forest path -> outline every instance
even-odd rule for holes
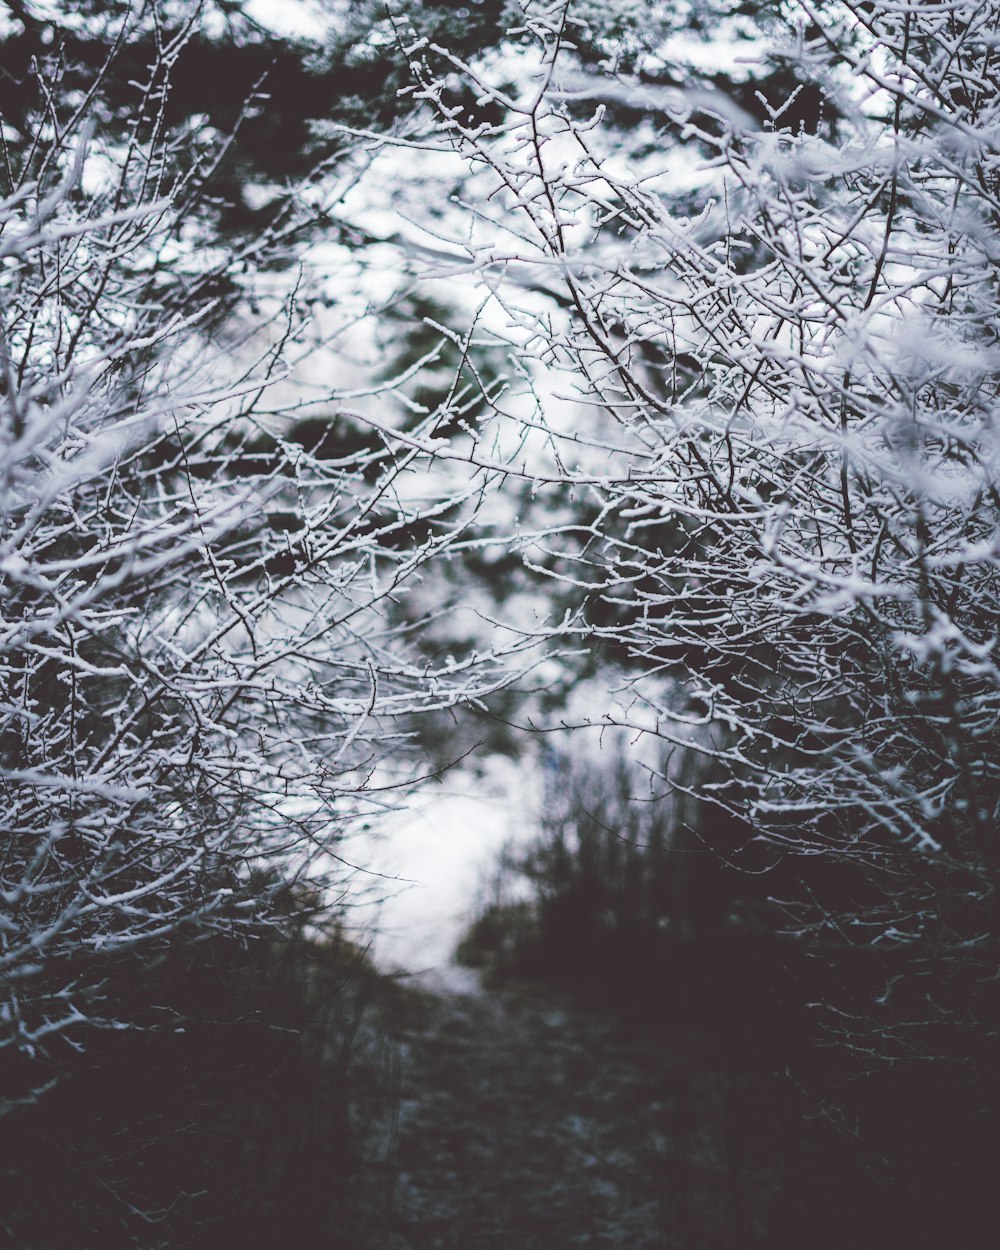
[[[717,1169],[710,1149],[701,1148],[693,1133],[688,1064],[676,1054],[628,1038],[605,1021],[578,1013],[520,989],[442,994],[408,991],[396,1030],[400,1051],[400,1096],[395,1179],[388,1250],[555,1250],[562,1247],[647,1248],[679,1245],[693,1213],[684,1207],[685,1177],[691,1168]]]

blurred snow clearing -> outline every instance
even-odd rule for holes
[[[440,787],[426,789],[410,801],[405,810],[387,816],[385,831],[370,843],[366,841],[360,863],[367,873],[383,874],[380,879],[362,875],[362,888],[375,897],[360,906],[360,915],[351,914],[351,920],[364,930],[368,921],[373,921],[372,953],[384,972],[405,972],[430,988],[471,990],[479,983],[472,973],[453,964],[454,951],[474,913],[482,889],[502,846],[512,837],[529,834],[535,827],[537,779],[528,764],[491,756],[479,775],[462,769],[446,774]]]

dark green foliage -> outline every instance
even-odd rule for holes
[[[317,139],[312,123],[330,119],[373,130],[390,125],[413,106],[399,93],[410,82],[404,59],[395,54],[393,28],[383,4],[353,5],[349,18],[335,21],[326,47],[273,34],[243,14],[241,4],[172,5],[146,2],[134,6],[103,1],[88,5],[47,6],[38,16],[30,2],[13,5],[18,28],[0,44],[0,116],[11,129],[6,138],[6,164],[15,170],[32,155],[38,106],[45,101],[38,81],[57,79],[63,93],[85,92],[100,80],[104,131],[125,136],[135,120],[136,83],[145,81],[150,67],[161,61],[164,48],[171,48],[169,91],[164,91],[158,121],[168,132],[189,128],[192,120],[230,138],[225,155],[202,191],[218,213],[217,224],[225,233],[258,231],[270,220],[270,209],[250,207],[245,188],[299,179],[342,151],[343,143],[335,138]],[[408,15],[419,31],[444,42],[461,55],[472,55],[501,41],[504,5],[493,1],[456,14],[454,5],[415,4]]]

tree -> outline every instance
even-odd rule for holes
[[[0,503],[0,778],[4,799],[0,960],[4,989],[0,1045],[28,1060],[10,1097],[30,1097],[57,1070],[60,1047],[84,1046],[90,1030],[130,1027],[129,1005],[117,993],[124,965],[215,934],[255,934],[302,910],[326,911],[344,888],[343,838],[393,801],[394,791],[418,775],[405,725],[414,712],[478,696],[510,679],[499,655],[430,662],[386,613],[386,604],[466,526],[482,487],[455,481],[428,500],[414,488],[411,464],[344,417],[335,454],[303,435],[302,413],[322,411],[337,433],[336,393],[299,389],[296,364],[316,348],[304,313],[320,301],[306,255],[293,262],[302,235],[325,211],[321,192],[293,187],[254,240],[220,234],[208,191],[230,140],[166,123],[172,68],[197,29],[198,6],[176,28],[157,25],[155,6],[135,15],[160,35],[156,55],[126,90],[114,47],[86,93],[58,56],[38,67],[38,107],[18,115],[20,141],[8,154],[0,227],[3,296]],[[123,126],[117,92],[130,108]]]
[[[775,858],[846,869],[834,891],[804,889],[787,900],[798,933],[852,969],[827,1018],[864,1071],[938,1065],[968,1095],[965,1077],[987,1089],[996,1036],[998,723],[1000,679],[993,652],[998,605],[996,476],[998,143],[995,43],[1000,13],[995,4],[804,3],[757,11],[769,42],[748,77],[757,105],[702,73],[665,87],[611,56],[582,75],[575,38],[590,16],[572,4],[523,4],[519,35],[529,73],[511,85],[485,59],[469,62],[417,39],[407,46],[417,96],[436,119],[430,136],[385,139],[456,154],[467,166],[461,199],[474,207],[449,244],[500,307],[495,332],[576,400],[572,418],[550,402],[496,416],[531,439],[507,467],[543,491],[590,501],[588,522],[561,529],[561,590],[600,582],[596,616],[578,595],[564,634],[611,645],[626,659],[616,702],[601,717],[701,751],[716,764],[697,797],[747,822]],[[416,433],[407,444],[425,455],[491,463],[485,436],[459,453]],[[501,115],[486,119],[453,106],[456,79]],[[637,110],[644,126],[630,143],[607,120],[622,105]]]

